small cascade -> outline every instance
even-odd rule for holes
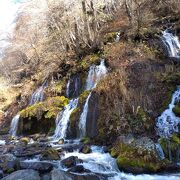
[[[10,127],[9,135],[10,133],[12,136],[16,136],[17,131],[18,129],[18,125],[20,117],[20,116],[18,113],[12,120]]]
[[[163,32],[162,40],[166,47],[168,51],[170,57],[180,58],[180,42],[177,36],[175,36],[171,33],[166,30]]]
[[[70,81],[69,79],[67,84],[66,91],[66,95],[69,99],[69,93],[70,95],[69,91],[70,85]]]
[[[44,91],[47,86],[48,86],[48,82],[49,81],[45,80],[41,87],[40,87],[32,94],[30,102],[30,105],[32,105],[38,102],[40,102],[44,100]]]
[[[86,90],[90,90],[96,87],[97,84],[102,77],[107,73],[107,69],[105,65],[105,62],[102,58],[100,65],[96,66],[97,65],[92,65],[90,68],[87,79],[86,84]]]
[[[154,145],[156,146],[155,147],[158,154],[161,160],[165,159],[164,151],[163,150],[160,144],[158,143]]]
[[[79,131],[80,137],[82,137],[86,135],[86,122],[88,110],[88,106],[89,100],[91,96],[91,93],[90,93],[87,98],[84,106],[83,111],[80,117],[79,125],[79,129],[80,133]]]
[[[172,97],[172,100],[170,104],[169,103],[169,108],[165,110],[157,120],[156,126],[157,128],[157,132],[160,137],[163,137],[168,139],[170,137],[176,132],[177,134],[179,131],[178,126],[180,122],[180,118],[176,116],[173,112],[173,108],[174,108],[176,102],[180,101],[180,87],[178,87],[176,91],[174,93]]]
[[[96,66],[94,65],[93,64],[90,68],[87,79],[86,84],[86,90],[91,90],[96,87],[97,83],[101,80],[100,79],[104,77],[107,72],[107,68],[106,68],[104,60],[102,58],[100,65]],[[89,100],[91,96],[91,93],[90,93],[87,98],[84,106],[83,111],[80,117],[79,126],[80,137],[82,137],[86,135],[86,122],[88,111],[88,106]]]
[[[74,99],[70,101],[68,105],[67,104],[63,112],[58,115],[56,119],[56,128],[54,136],[55,139],[66,138],[66,134],[69,121],[70,116],[73,110],[77,107],[78,103],[78,98],[76,99]]]

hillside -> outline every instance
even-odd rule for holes
[[[32,0],[22,5],[18,12],[12,38],[8,41],[12,44],[5,49],[0,65],[0,153],[0,178],[8,180],[27,177],[31,180],[37,179],[64,179],[81,180],[101,179],[105,180],[142,178],[161,179],[180,179],[180,136],[179,132],[180,126],[180,21],[180,2],[172,0],[157,1],[153,0],[89,0],[70,0],[55,0],[38,1]]]

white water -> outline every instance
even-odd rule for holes
[[[38,102],[40,102],[44,100],[44,91],[47,86],[47,79],[42,85],[41,87],[40,87],[32,94],[30,102],[30,105],[32,105]]]
[[[0,140],[0,146],[3,145],[5,145],[6,144],[5,140]]]
[[[171,179],[174,180],[178,180],[180,177],[178,174],[172,175],[147,175],[149,174],[134,175],[121,172],[119,170],[115,159],[111,157],[109,153],[104,153],[103,149],[101,147],[93,146],[92,147],[92,153],[88,154],[78,153],[80,152],[75,151],[71,153],[65,153],[63,159],[67,158],[71,156],[76,156],[84,162],[80,165],[82,165],[85,167],[83,168],[90,170],[91,172],[100,174],[107,175],[108,178],[106,179],[111,180],[121,180],[119,179],[130,180],[167,180]],[[61,164],[60,163],[60,168],[63,169],[61,166]]]
[[[54,136],[55,139],[66,138],[66,133],[69,121],[70,116],[73,110],[77,107],[78,103],[78,98],[76,99],[74,99],[70,101],[68,105],[65,106],[65,110],[57,116],[56,123],[56,128]]]
[[[101,61],[100,65],[96,66],[97,65],[92,65],[90,68],[86,82],[86,86],[85,90],[91,90],[96,87],[97,84],[102,77],[104,77],[107,72],[107,68],[106,68],[104,60],[101,60]]]
[[[156,125],[157,129],[157,132],[160,137],[168,138],[172,136],[173,134],[173,133],[177,132],[177,133],[179,132],[178,127],[178,126],[180,122],[180,118],[175,115],[172,110],[175,105],[176,102],[180,101],[180,87],[178,87],[176,91],[174,93],[172,97],[172,101],[171,102],[169,105],[168,109],[167,109],[162,113],[160,117],[158,117]]]
[[[17,131],[18,127],[19,119],[20,119],[20,115],[18,113],[12,120],[10,127],[10,131],[9,132],[12,136],[16,136]]]
[[[69,97],[69,91],[70,81],[69,79],[67,84],[66,91],[66,96]]]
[[[173,57],[180,58],[180,42],[177,36],[174,36],[171,32],[170,34],[167,30],[163,32],[163,34],[162,39],[167,48],[168,52],[170,57]]]
[[[86,82],[86,89],[84,90],[91,90],[96,87],[97,84],[100,80],[101,79],[105,76],[107,72],[107,68],[106,68],[104,60],[102,59],[99,66],[92,65],[90,68]],[[86,122],[88,110],[88,106],[89,100],[91,96],[91,93],[90,93],[87,98],[84,106],[83,111],[80,117],[79,126],[80,137],[82,137],[86,135]]]
[[[161,160],[165,159],[164,151],[163,150],[160,144],[158,143],[154,145],[156,146],[155,147],[158,154]]]
[[[88,106],[89,100],[91,96],[91,93],[90,93],[87,98],[84,106],[83,111],[81,114],[79,124],[80,137],[82,137],[86,135],[86,122],[88,110]]]

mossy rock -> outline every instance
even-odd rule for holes
[[[178,69],[174,72],[166,75],[163,80],[164,82],[169,84],[177,86],[175,85],[180,84],[180,73]]]
[[[117,162],[119,169],[129,173],[129,172],[137,174],[138,173],[155,173],[161,171],[165,166],[166,168],[166,162],[164,161],[159,160],[157,155],[155,149],[150,149],[152,150],[142,148],[142,147],[133,146],[133,143],[127,144],[120,142],[116,142],[111,150],[111,156],[117,158]],[[167,162],[167,166],[169,163],[170,162]]]
[[[30,141],[31,140],[27,137],[24,137],[19,140],[24,143],[26,146]]]
[[[173,134],[173,136],[169,139],[161,138],[159,141],[160,144],[164,152],[166,158],[174,162],[178,161],[177,160],[176,158],[177,158],[176,154],[178,153],[180,145],[180,135],[178,134]],[[171,154],[171,158],[170,156]]]
[[[49,160],[47,161],[52,160],[60,160],[60,157],[58,151],[52,148],[48,148],[44,151],[43,152],[41,156],[41,160]]]
[[[111,32],[106,34],[105,34],[104,38],[104,42],[106,43],[110,42],[109,43],[115,42],[116,36],[117,36],[117,32]]]
[[[81,112],[81,109],[79,108],[75,108],[72,112],[70,116],[70,121],[68,134],[68,138],[72,138],[77,137],[78,133],[78,128],[79,120]]]
[[[80,105],[84,104],[87,98],[90,93],[90,91],[84,91],[79,97],[79,103]]]
[[[82,143],[85,144],[90,144],[91,140],[89,137],[83,137],[81,140]]]
[[[62,109],[62,108],[68,104],[69,100],[63,96],[58,96],[56,97],[48,98],[46,101],[34,104],[34,105],[28,107],[20,112],[20,120],[18,130],[18,134],[27,134],[25,135],[40,133],[50,133],[50,130],[55,128],[55,120],[57,115]]]
[[[180,103],[178,103],[173,109],[174,114],[179,117],[180,117]]]

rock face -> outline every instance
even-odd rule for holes
[[[39,133],[46,133],[46,134],[51,132],[52,131],[50,130],[55,128],[55,119],[57,115],[68,102],[68,99],[63,96],[58,96],[56,97],[48,98],[46,101],[34,104],[34,105],[28,107],[20,112],[20,118],[19,125],[18,129],[17,134],[21,134],[28,135]]]
[[[53,165],[51,163],[45,162],[20,162],[20,165],[21,169],[31,169],[36,170],[40,172],[48,172],[52,170],[53,169]]]
[[[76,75],[72,75],[70,78],[69,82],[69,86],[67,90],[67,94],[68,98],[75,98],[79,96],[81,94],[82,90],[82,82],[81,78],[79,74],[74,74]]]
[[[94,137],[96,136],[98,131],[97,128],[97,122],[99,115],[99,99],[98,94],[97,94],[93,92],[89,100],[89,102],[88,107],[89,107],[87,115],[86,126],[86,132],[88,137]]]
[[[13,173],[8,176],[3,178],[2,180],[24,180],[22,179],[31,180],[40,180],[40,177],[38,172],[30,169],[31,170],[20,170]]]

